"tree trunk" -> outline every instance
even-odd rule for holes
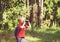
[[[29,5],[29,0],[26,0],[26,7],[30,6]]]
[[[5,0],[1,0],[0,2],[0,27],[1,25],[0,30],[2,26],[2,22],[1,21],[3,21],[3,17],[2,19],[3,15],[3,13],[5,9],[5,3],[6,1]]]
[[[55,19],[57,19],[56,14],[57,16],[57,6],[55,6],[53,10],[53,14],[54,18],[53,17],[54,24],[55,24],[57,20]]]
[[[40,14],[41,16],[41,8],[40,4],[41,6],[40,0],[36,0],[37,2],[38,7],[37,18],[37,26],[40,27],[41,23]]]
[[[29,5],[31,5],[30,16],[30,21],[33,26],[33,0],[29,0]]]
[[[27,12],[26,11],[27,15],[29,15],[29,10],[30,12],[29,7],[29,0],[26,0],[26,4]]]

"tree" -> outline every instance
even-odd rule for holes
[[[33,27],[33,5],[34,1],[33,0],[29,0],[29,5],[31,6],[30,15],[30,21]]]
[[[60,5],[56,5],[60,2],[59,0],[44,0],[44,10],[43,11],[45,12],[43,12],[45,16],[45,20],[47,18],[50,20],[50,26],[52,26],[52,25],[57,23],[57,19],[58,15],[57,17],[58,13],[57,10],[59,6]],[[50,18],[48,18],[48,17],[49,17]],[[52,17],[52,18],[51,19],[51,17]]]
[[[42,4],[42,0],[36,0],[38,6],[37,9],[38,7],[37,18],[37,26],[40,27],[41,26],[42,16],[42,6],[41,8]]]

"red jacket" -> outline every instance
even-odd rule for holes
[[[27,26],[26,24],[24,28],[21,28],[21,27],[23,23],[19,23],[18,26],[18,32],[16,37],[19,38],[26,36],[25,35],[25,30],[23,29],[28,28],[28,24]]]

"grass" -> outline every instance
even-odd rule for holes
[[[36,29],[36,28],[33,30],[27,30],[26,33],[27,31],[25,38],[26,40],[27,38],[28,42],[60,42],[60,28],[56,29],[51,28],[47,29],[40,28]],[[1,31],[0,29],[0,42],[16,42],[16,40],[14,36],[14,32],[12,31],[13,32]]]

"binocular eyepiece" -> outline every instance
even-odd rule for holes
[[[29,20],[24,21],[26,22],[26,25],[28,25]]]

